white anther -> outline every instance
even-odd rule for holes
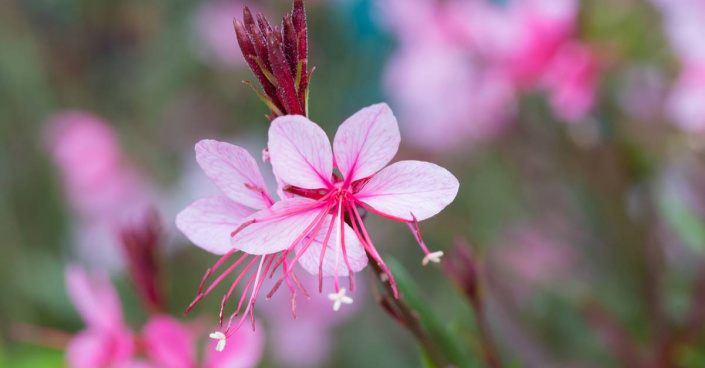
[[[218,340],[216,347],[216,351],[221,352],[224,350],[226,343],[227,337],[222,332],[218,331],[217,331],[210,334],[209,335],[210,338]]]
[[[440,263],[441,259],[441,258],[444,254],[444,252],[442,251],[435,251],[437,252],[432,252],[427,254],[423,259],[422,261],[422,265],[425,266],[430,262],[436,263]]]
[[[352,304],[354,299],[350,298],[352,297],[346,296],[346,290],[345,288],[341,288],[338,293],[330,293],[328,296],[331,301],[334,301],[333,308],[334,311],[338,311],[340,308],[342,304]]]

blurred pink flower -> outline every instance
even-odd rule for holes
[[[650,0],[661,12],[663,16],[663,27],[672,47],[676,53],[685,64],[705,64],[705,2],[698,0]]]
[[[68,111],[51,116],[48,124],[49,146],[52,158],[59,171],[64,182],[64,186],[71,204],[80,216],[91,217],[99,216],[104,217],[118,213],[127,206],[144,200],[144,193],[139,178],[124,156],[116,133],[109,123],[97,116],[81,111]]]
[[[241,330],[229,339],[228,345],[221,351],[216,350],[217,341],[209,340],[205,349],[203,363],[198,365],[197,353],[195,347],[196,339],[192,331],[171,316],[161,315],[151,318],[144,328],[143,335],[147,355],[154,363],[154,368],[193,368],[197,367],[208,368],[251,368],[257,366],[261,358],[264,347],[264,338],[262,334],[246,330]],[[261,330],[261,326],[256,329]]]
[[[579,2],[572,0],[511,0],[506,4],[495,4],[485,1],[451,1],[448,10],[449,17],[454,28],[470,42],[473,48],[496,67],[501,69],[510,76],[515,84],[522,87],[529,87],[538,82],[560,47],[574,37]]]
[[[462,30],[455,28],[456,12],[449,4],[445,8],[435,0],[415,0],[411,1],[391,0],[378,2],[385,20],[397,36],[400,44],[399,50],[391,59],[386,68],[385,89],[401,112],[402,127],[411,144],[430,150],[445,151],[457,148],[468,142],[485,140],[493,137],[502,131],[514,111],[514,89],[506,75],[502,71],[487,67],[483,61],[467,43]]]
[[[386,68],[385,88],[401,112],[402,127],[411,144],[430,150],[447,151],[473,141],[482,141],[493,137],[500,133],[506,126],[514,112],[514,89],[505,75],[482,66],[478,58],[464,49],[455,45],[439,42],[419,43],[415,45],[402,48],[392,58]]]
[[[151,317],[145,326],[141,335],[136,336],[125,323],[118,294],[106,274],[89,275],[82,269],[73,266],[66,269],[66,283],[70,297],[86,324],[86,329],[74,337],[67,348],[67,361],[72,368],[192,368],[196,367],[211,368],[248,368],[257,366],[263,352],[263,335],[245,331],[240,332],[231,338],[228,347],[221,352],[215,352],[216,341],[209,340],[203,364],[199,365],[196,358],[195,340],[192,331],[172,317],[165,315],[156,315]],[[144,354],[147,358],[136,358]]]
[[[149,203],[146,184],[128,161],[123,152],[116,133],[109,123],[99,117],[83,111],[70,110],[54,115],[49,119],[47,128],[48,146],[53,161],[59,171],[68,200],[76,215],[75,230],[80,255],[95,264],[113,268],[121,263],[122,257],[118,241],[118,229],[123,221],[135,214],[142,214]]]
[[[689,132],[697,132],[701,133],[705,131],[705,63],[701,66],[691,65],[685,67],[672,89],[671,94],[668,99],[666,108],[670,118],[682,129]]]
[[[589,48],[578,43],[571,43],[563,46],[552,60],[544,77],[543,82],[549,93],[551,106],[555,114],[560,118],[569,122],[575,122],[585,117],[594,106],[600,73],[600,67],[597,60]]]
[[[69,267],[66,271],[66,284],[69,295],[78,312],[86,324],[86,328],[72,339],[67,348],[67,361],[72,368],[129,367],[136,350],[134,336],[124,322],[119,297],[106,274],[99,274],[89,275],[81,269],[76,267]]]
[[[359,298],[366,294],[356,290],[356,303],[338,311],[332,310],[326,294],[334,292],[334,287],[330,284],[324,284],[322,294],[316,292],[312,293],[309,298],[298,298],[296,306],[296,319],[291,318],[290,311],[283,294],[277,294],[270,300],[264,303],[262,309],[268,322],[268,330],[273,348],[274,358],[283,366],[294,368],[315,367],[323,366],[330,354],[334,340],[333,329],[338,325],[345,322],[358,312],[361,305]],[[318,290],[318,279],[314,276],[303,274],[300,278],[301,283],[307,290]]]
[[[672,47],[681,60],[683,68],[679,77],[672,88],[671,94],[667,101],[666,110],[667,115],[682,129],[689,132],[702,132],[705,127],[705,77],[705,2],[698,0],[652,0],[653,4],[663,13],[663,27]]]
[[[543,87],[548,88],[553,109],[560,118],[571,121],[578,120],[586,114],[592,106],[599,78],[599,70],[595,56],[575,40],[575,29],[579,3],[575,0],[513,0],[503,5],[481,0],[462,1],[456,0],[442,2],[433,0],[378,0],[386,22],[399,39],[399,49],[386,67],[385,89],[400,108],[403,127],[412,144],[428,149],[446,151],[470,142],[485,140],[498,135],[515,114],[516,91],[526,91]]]
[[[197,54],[206,62],[219,65],[232,66],[242,66],[246,65],[244,59],[234,36],[233,19],[239,14],[244,5],[241,1],[235,0],[231,1],[217,0],[207,0],[201,2],[195,14],[194,25],[197,40],[195,44]]]

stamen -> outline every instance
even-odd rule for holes
[[[395,298],[399,298],[396,282],[389,268],[383,260],[372,243],[358,211],[354,204],[347,202],[348,210],[352,218],[352,213],[357,220],[358,221],[351,221],[353,228],[359,236],[358,231],[361,231],[364,236],[364,240],[362,243],[366,250],[378,264],[387,275],[388,275],[390,284]],[[359,222],[359,230],[357,225],[356,222]]]
[[[430,253],[429,253],[424,257],[422,261],[422,265],[425,266],[430,262],[436,263],[440,263],[442,257],[444,253],[443,251],[438,251]]]
[[[253,265],[256,261],[258,257],[254,257],[250,262],[240,274],[232,284],[227,294],[223,298],[221,302],[221,306],[219,314],[219,320],[220,326],[222,329],[224,310],[225,304],[232,294],[235,288]]]
[[[215,332],[209,334],[210,338],[218,340],[216,347],[216,351],[221,352],[224,350],[226,343],[226,335],[219,331],[215,331]]]
[[[441,257],[445,254],[441,251],[438,251],[431,253],[423,240],[420,229],[418,221],[413,213],[410,213],[413,219],[412,223],[409,223],[408,225],[418,243],[422,249],[425,255],[422,261],[422,265],[425,266],[430,262],[436,263],[440,263]]]
[[[232,254],[238,250],[232,250],[220,258],[212,268],[208,269],[204,275],[200,284],[195,298],[187,308],[183,314],[186,315],[207,295],[245,259],[249,255],[244,254],[232,265],[217,278],[208,288],[204,293],[203,289],[207,280],[220,265]]]
[[[242,224],[234,231],[230,234],[232,238],[240,232],[251,225],[257,223],[274,220],[286,217],[310,210],[320,205],[321,202],[328,200],[332,193],[329,193],[324,196],[308,205],[296,208],[296,209],[280,213],[253,219],[246,222]]]
[[[332,233],[334,226],[334,221],[331,221],[322,245],[321,253],[320,257],[319,266],[319,272],[318,276],[319,282],[319,293],[322,293],[323,273],[322,269],[325,255],[327,248],[328,242]]]
[[[342,229],[340,225],[337,232],[338,232],[336,239],[335,256],[334,283],[334,285],[336,292],[340,292],[339,285],[338,275],[339,271],[339,258],[341,243],[343,236]],[[342,222],[340,219],[342,204],[342,200],[339,200],[338,205],[338,211],[336,217],[331,221],[338,221]]]
[[[354,274],[350,265],[345,244],[344,233],[345,227],[342,215],[342,202],[339,207],[339,215],[338,213],[340,229],[338,230],[340,231],[342,244],[341,245],[343,253],[343,257],[348,271],[349,282],[349,286],[351,291],[355,291]]]
[[[329,209],[330,205],[327,205],[311,225],[315,224],[315,228],[311,229],[310,230],[311,226],[307,227],[307,229],[299,236],[295,242],[290,245],[289,249],[293,249],[297,245],[303,240],[303,238],[310,234],[309,238],[302,248],[294,258],[290,264],[285,270],[285,274],[289,274],[292,268],[296,263],[305,253],[314,241],[328,214]]]
[[[350,298],[352,297],[346,296],[346,290],[345,288],[341,288],[337,293],[329,293],[328,298],[332,301],[334,301],[333,308],[334,311],[338,311],[340,308],[342,304],[352,304],[354,299]]]
[[[323,206],[323,210],[317,216],[312,223],[308,225],[306,229],[292,242],[286,250],[282,252],[282,256],[280,257],[272,271],[270,278],[292,250],[297,245],[310,233],[317,234],[325,219],[331,205],[330,201]],[[314,235],[302,250],[301,250],[292,263],[292,267],[305,251],[316,236]],[[285,275],[291,272],[291,267],[287,267],[284,271]],[[312,232],[312,231],[315,226],[317,228]]]

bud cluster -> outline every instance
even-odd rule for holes
[[[309,71],[307,66],[308,48],[306,15],[303,0],[295,0],[291,14],[285,14],[281,26],[272,26],[266,18],[259,12],[255,18],[246,6],[243,11],[243,21],[234,20],[234,25],[239,45],[248,65],[256,77],[262,87],[263,92],[247,81],[271,111],[270,120],[283,115],[308,115],[308,83],[313,70]]]

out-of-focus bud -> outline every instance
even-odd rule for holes
[[[481,302],[481,289],[479,283],[479,265],[477,259],[473,254],[469,245],[464,239],[456,239],[454,248],[449,256],[443,258],[442,267],[444,271],[452,281],[456,284],[475,307],[479,306]]]
[[[158,247],[161,237],[161,225],[158,214],[152,207],[144,210],[142,214],[136,216],[136,220],[123,225],[120,230],[120,237],[132,280],[138,293],[147,307],[152,311],[157,312],[162,311],[164,306],[164,298],[161,292],[159,281]]]

